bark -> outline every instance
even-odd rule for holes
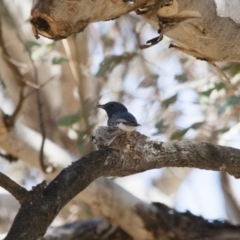
[[[92,220],[80,221],[71,223],[58,227],[50,227],[45,235],[42,239],[43,240],[79,240],[79,239],[83,240],[87,240],[91,239],[92,240],[96,239],[115,240],[132,240],[132,238],[123,231],[117,227],[110,224],[110,223],[103,219],[96,219]]]
[[[0,171],[0,186],[7,190],[10,193],[17,199],[20,203],[24,201],[24,200],[27,196],[27,190],[16,183],[8,177],[3,174]]]
[[[33,5],[31,21],[36,38],[41,35],[55,40],[65,38],[72,34],[80,32],[89,24],[93,22],[103,21],[113,19],[123,15],[131,11],[135,11],[139,14],[142,14],[146,20],[163,34],[170,38],[178,45],[178,49],[197,58],[206,60],[210,62],[221,61],[240,62],[240,44],[239,40],[240,35],[239,26],[239,4],[235,1],[231,2],[221,1],[227,4],[228,8],[217,1],[211,0],[206,1],[192,0],[155,0],[135,0],[133,4],[128,4],[122,0],[104,0],[92,1],[84,0],[72,1],[68,0],[60,1],[54,0],[50,1],[46,0],[35,0]]]
[[[151,225],[156,226],[157,235],[164,234],[158,226],[158,220],[156,216],[156,208],[152,205],[145,202],[139,199],[112,181],[106,178],[102,177],[95,181],[79,195],[79,199],[89,205],[99,213],[99,214],[107,219],[114,224],[118,226],[135,239],[141,240],[148,239],[153,239],[153,233],[146,228],[142,217],[140,213],[145,214],[145,219],[148,218],[148,224]],[[133,231],[133,229],[137,229],[137,231]]]
[[[151,140],[137,132],[132,133],[127,135],[117,129],[104,127],[99,127],[96,132],[94,139],[99,149],[80,159],[64,170],[47,186],[43,183],[34,188],[28,195],[21,207],[5,240],[23,239],[25,240],[36,239],[44,235],[47,228],[63,206],[67,204],[70,200],[89,185],[92,181],[101,176],[124,176],[155,168],[159,168],[167,166],[178,167],[194,167],[203,169],[220,170],[228,172],[236,177],[240,177],[240,150],[228,147],[218,146],[206,143],[182,142],[164,143]],[[148,221],[146,217],[148,215],[150,219],[157,207],[153,206],[155,210],[142,214],[142,206],[139,206],[139,214],[141,213],[142,219]],[[108,148],[103,146],[109,143],[117,133],[117,137]],[[152,229],[148,230],[152,236],[156,238]]]
[[[37,37],[39,34],[56,40],[68,37],[69,35],[80,32],[89,24],[93,22],[107,20],[111,20],[116,18],[126,13],[131,11],[140,6],[146,3],[146,0],[137,0],[134,5],[129,5],[125,3],[121,0],[103,1],[90,1],[86,0],[76,1],[59,1],[55,0],[49,1],[39,1],[33,0],[33,7],[31,13],[32,16],[31,21],[33,27],[33,31]]]
[[[165,230],[158,239],[168,239],[189,240],[193,239],[197,240],[208,239],[225,240],[223,239],[234,240],[240,237],[240,231],[238,226],[232,226],[226,222],[220,222],[216,221],[213,223],[208,222],[201,217],[197,217],[188,212],[184,213],[179,213],[162,204],[154,203],[153,205],[157,206],[158,212],[158,219],[156,219],[155,224],[151,226],[145,226],[150,229],[154,227],[157,229],[161,228]],[[75,240],[79,239],[84,240],[95,239],[118,240],[131,240],[131,237],[115,226],[113,226],[105,220],[101,219],[93,219],[95,220],[80,221],[67,224],[63,226],[49,228],[42,240]],[[147,239],[145,238],[133,238],[136,239]],[[169,220],[168,224],[166,220]]]

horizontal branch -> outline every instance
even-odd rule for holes
[[[227,222],[217,221],[210,222],[201,217],[195,216],[189,212],[181,213],[170,208],[163,204],[157,203],[151,204],[157,208],[158,216],[151,216],[152,220],[156,220],[150,226],[147,221],[146,222],[146,229],[155,228],[155,237],[158,233],[160,228],[166,230],[161,232],[161,237],[155,239],[185,239],[192,240],[190,239],[229,240],[240,239],[240,226],[233,226]],[[140,239],[138,238],[133,238],[128,235],[118,227],[112,225],[107,221],[103,219],[93,219],[91,220],[79,221],[67,224],[57,227],[50,227],[47,231],[42,240],[62,239],[67,240],[82,239],[80,240],[99,239],[103,239],[108,240],[112,239],[117,240],[125,240]],[[141,208],[141,206],[138,206],[136,211],[140,211],[140,214],[144,213]],[[145,220],[150,219],[144,215]],[[145,214],[149,216],[149,212]]]
[[[119,151],[115,153],[121,160],[117,162],[120,166],[113,165],[113,172],[110,172],[104,176],[123,176],[145,171],[149,169],[167,167],[191,167],[208,170],[223,171],[228,173],[236,178],[240,178],[240,150],[234,148],[216,145],[204,142],[184,141],[163,143],[159,141],[153,141],[138,132],[133,132],[130,136],[123,134],[115,140],[112,143],[110,147]],[[95,142],[99,149],[103,148],[106,145],[118,134],[122,134],[117,129],[104,127],[99,127],[96,131]]]
[[[37,239],[43,235],[54,218],[62,208],[75,196],[89,185],[92,181],[101,176],[124,176],[144,171],[151,169],[169,166],[174,167],[194,167],[202,169],[217,170],[225,171],[236,177],[240,177],[240,150],[228,147],[218,146],[206,143],[199,143],[188,141],[168,143],[153,141],[137,132],[130,133],[130,136],[122,133],[114,140],[109,148],[104,148],[105,145],[110,143],[119,130],[105,127],[99,127],[96,132],[95,141],[99,149],[80,159],[64,170],[40,193],[24,203],[16,217],[6,240],[13,239],[23,240]]]
[[[2,187],[14,196],[19,202],[21,204],[25,201],[28,195],[28,191],[24,188],[22,187],[12,180],[7,176],[0,172],[0,186]]]
[[[114,0],[110,1],[102,0],[95,1],[83,0],[78,0],[72,1],[64,0],[60,1],[56,0],[35,0],[31,12],[31,22],[34,34],[37,38],[41,35],[53,39],[58,40],[80,32],[88,25],[94,22],[104,21],[117,18],[131,11],[134,11],[141,15],[155,28],[160,32],[168,37],[180,47],[181,51],[200,59],[204,59],[210,62],[218,62],[222,61],[235,62],[240,62],[240,53],[239,49],[240,45],[239,38],[240,37],[238,12],[237,1],[229,1],[224,4],[214,0],[205,1],[193,0],[178,0],[172,1],[168,0]],[[224,47],[229,44],[231,40],[231,48]],[[227,3],[229,7],[223,7]]]
[[[42,240],[62,239],[67,240],[82,239],[80,240],[99,239],[112,240],[110,239],[119,240],[132,240],[132,238],[119,228],[115,226],[114,226],[107,221],[103,219],[91,219],[93,220],[78,221],[66,224],[62,226],[56,227],[50,227],[47,231]]]

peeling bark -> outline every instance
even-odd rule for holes
[[[56,40],[68,37],[68,36],[82,31],[90,23],[95,22],[109,20],[119,17],[131,11],[135,11],[140,14],[153,26],[163,34],[169,37],[178,45],[178,49],[199,59],[203,59],[212,62],[221,61],[240,62],[240,43],[239,18],[237,18],[239,11],[237,8],[229,8],[224,12],[222,5],[216,4],[214,0],[205,1],[193,0],[155,0],[135,0],[133,4],[128,4],[122,0],[102,0],[94,1],[84,0],[72,1],[68,0],[60,1],[54,0],[50,1],[46,0],[36,0],[33,5],[31,21],[35,36],[41,35]],[[227,2],[227,4],[235,6],[236,2]]]
[[[88,1],[90,0],[72,1],[71,0],[63,1],[54,0],[48,1],[41,1],[34,1],[31,13],[31,23],[33,27],[33,31],[36,36],[41,35],[56,40],[68,37],[70,35],[83,31],[85,27],[89,24],[93,22],[111,20],[119,17],[133,10],[137,7],[139,7],[147,2],[146,0],[136,0],[134,5],[129,5],[121,0],[114,0]]]

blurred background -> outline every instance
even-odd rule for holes
[[[171,40],[165,37],[159,44],[148,49],[140,50],[138,46],[157,36],[156,31],[133,12],[116,20],[92,24],[86,28],[84,32],[57,42],[41,37],[38,41],[34,38],[29,20],[32,1],[2,0],[0,4],[1,25],[0,38],[0,108],[5,114],[12,115],[18,109],[14,123],[20,123],[30,129],[40,133],[38,137],[32,137],[31,142],[38,141],[41,134],[65,151],[75,160],[95,149],[91,141],[91,135],[99,125],[106,125],[107,117],[105,112],[96,108],[97,101],[103,104],[109,101],[121,101],[137,119],[141,126],[138,131],[154,139],[163,141],[194,140],[240,148],[240,125],[239,121],[240,101],[239,89],[240,73],[240,65],[235,63],[220,63],[218,69],[206,62],[195,59],[169,47]],[[188,210],[207,219],[226,219],[235,224],[240,224],[239,202],[240,198],[239,186],[240,181],[224,173],[184,168],[166,168],[153,170],[127,177],[111,179],[137,197],[147,202],[161,202],[180,211]],[[9,153],[0,145],[0,171],[29,189],[47,177],[40,168],[33,167],[23,159],[12,163],[4,155]],[[91,219],[97,214],[87,203],[70,202],[53,222],[55,226],[81,219]],[[0,187],[0,234],[6,233],[9,229],[19,206],[12,196]],[[23,141],[26,136],[21,135]],[[55,152],[57,159],[59,152]],[[224,77],[223,72],[229,77]]]

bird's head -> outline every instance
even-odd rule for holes
[[[110,102],[109,102],[105,104],[101,105],[102,104],[97,103],[97,107],[100,108],[104,109],[107,113],[108,117],[111,117],[114,113],[119,112],[126,112],[128,111],[126,107],[122,104],[118,102],[112,101]]]

